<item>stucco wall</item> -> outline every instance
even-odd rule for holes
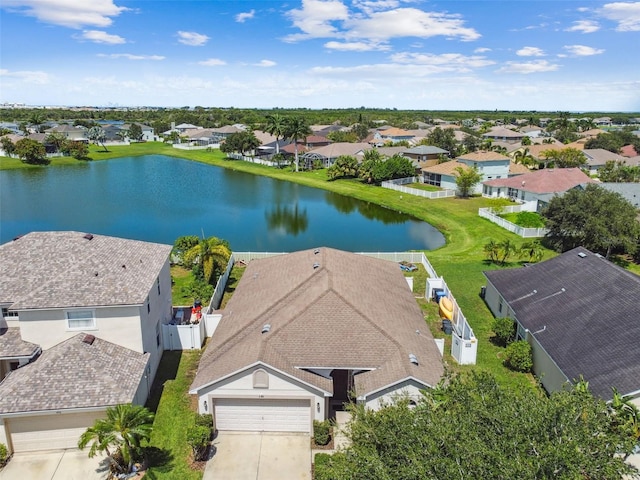
[[[271,369],[265,366],[254,366],[210,387],[204,388],[198,391],[199,413],[211,413],[211,398],[312,398],[313,405],[312,412],[312,419],[324,420],[326,414],[324,393],[317,390]],[[266,371],[269,379],[269,388],[253,388],[253,373],[260,369]],[[204,406],[204,401],[208,401],[208,410]],[[320,405],[319,412],[317,407],[318,403]]]
[[[533,372],[546,390],[550,393],[561,390],[566,385],[569,380],[561,371],[558,367],[544,350],[535,337],[532,332],[527,332],[526,339],[532,347],[533,367]]]
[[[423,396],[420,390],[425,388],[424,386],[410,379],[388,388],[369,396],[365,400],[366,407],[373,410],[377,410],[396,401],[401,398],[407,397],[417,403]]]

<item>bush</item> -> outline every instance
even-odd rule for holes
[[[492,325],[492,329],[498,342],[504,346],[508,345],[515,337],[516,329],[516,324],[512,319],[507,317],[501,318],[495,318]]]
[[[195,425],[188,428],[187,433],[187,443],[193,450],[195,460],[200,459],[206,448],[208,445],[211,433],[211,429],[205,426]]]
[[[211,431],[213,428],[213,416],[209,414],[198,414],[195,419],[195,424],[198,426],[203,426],[209,428]]]
[[[314,441],[316,445],[328,445],[330,438],[330,424],[329,420],[321,421],[314,420]]]
[[[4,466],[6,463],[8,459],[8,450],[5,444],[0,443],[0,467]]]
[[[505,358],[504,362],[507,367],[513,370],[521,372],[529,372],[533,365],[532,356],[532,352],[530,344],[524,340],[520,340],[512,343],[507,346],[505,353]]]

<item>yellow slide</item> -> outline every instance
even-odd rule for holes
[[[439,305],[440,314],[441,318],[445,318],[451,320],[453,316],[453,304],[450,299],[446,297],[442,297],[440,300]]]

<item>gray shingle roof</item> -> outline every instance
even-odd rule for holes
[[[36,411],[58,410],[78,408],[100,407],[132,402],[146,368],[149,354],[142,354],[97,338],[90,344],[84,342],[85,334],[80,333],[42,353],[36,361],[14,371],[0,383],[0,414]]]
[[[20,333],[20,329],[16,327],[10,328],[0,328],[0,359],[11,357],[30,357],[37,352],[39,346],[30,342],[23,341]]]
[[[611,398],[611,387],[615,387],[624,394],[640,390],[640,305],[640,277],[615,265],[583,248],[579,247],[547,261],[524,268],[484,272],[486,277],[497,289],[514,311],[519,322],[531,332],[540,332],[533,335],[571,381],[583,374],[594,394],[606,399]]]
[[[427,385],[436,385],[443,373],[442,360],[429,329],[401,271],[395,263],[328,248],[320,248],[318,254],[308,250],[275,257],[251,261],[224,312],[223,317],[202,358],[191,389],[196,390],[257,362],[264,362],[322,390],[332,393],[332,382],[327,379],[296,367],[323,368],[374,369],[354,376],[358,395],[366,394],[411,376]],[[419,358],[419,365],[413,365],[408,357],[411,352]],[[261,333],[264,324],[271,324],[269,333]]]
[[[172,246],[99,235],[93,235],[89,241],[82,232],[65,231],[61,232],[33,232],[0,246],[0,303],[12,304],[11,309],[56,308],[86,306],[121,305],[137,305],[143,303],[171,251]]]

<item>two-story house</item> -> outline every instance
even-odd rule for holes
[[[169,266],[171,246],[106,236],[64,231],[60,232],[32,232],[0,246],[0,376],[0,440],[14,452],[75,447],[80,434],[106,411],[106,407],[122,403],[145,404],[163,352],[161,325],[171,321],[171,280]]]

